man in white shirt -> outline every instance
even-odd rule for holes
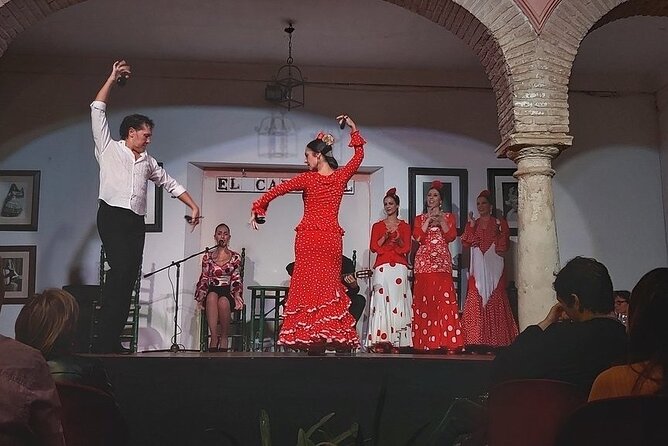
[[[128,316],[132,292],[142,260],[145,235],[144,216],[146,211],[147,180],[165,189],[184,203],[191,209],[190,225],[197,226],[200,218],[200,210],[185,188],[168,175],[145,150],[151,141],[153,122],[146,116],[134,114],[124,117],[120,127],[121,141],[112,140],[107,120],[106,107],[111,90],[118,82],[119,77],[125,80],[131,75],[130,66],[123,60],[114,63],[111,74],[101,88],[91,106],[92,129],[95,145],[95,155],[100,167],[99,207],[97,217],[97,226],[110,268],[102,292],[102,307],[100,312],[98,330],[99,336],[93,350],[99,353],[121,352],[120,336]]]

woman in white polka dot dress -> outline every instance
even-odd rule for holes
[[[413,237],[420,245],[415,256],[414,267],[413,314],[413,346],[416,351],[444,350],[454,352],[462,350],[464,342],[461,323],[458,312],[457,297],[452,278],[452,260],[448,245],[457,237],[456,222],[454,214],[442,212],[441,207],[443,202],[441,181],[433,181],[427,195],[427,212],[416,217],[413,224]]]
[[[269,204],[272,200],[291,191],[303,190],[304,212],[302,220],[296,228],[295,249],[295,264],[284,312],[285,317],[279,336],[279,344],[317,354],[323,353],[327,349],[345,350],[349,351],[360,346],[355,326],[355,320],[349,312],[350,300],[341,281],[342,249],[343,230],[338,223],[338,213],[346,184],[358,169],[364,157],[364,141],[355,124],[347,115],[340,115],[336,120],[343,121],[351,128],[351,139],[349,146],[354,148],[354,154],[349,163],[340,169],[332,153],[333,135],[321,133],[305,148],[305,162],[310,170],[272,188],[252,205],[251,224],[257,230],[256,217],[265,215]]]
[[[386,194],[383,201],[386,218],[375,223],[372,228],[370,246],[371,251],[377,254],[374,266],[373,283],[373,293],[370,311],[369,330],[366,341],[367,348],[375,352],[397,352],[400,347],[412,347],[411,325],[412,313],[411,308],[412,296],[408,280],[407,255],[411,248],[411,235],[410,226],[404,221],[397,218],[400,200],[396,193],[396,188],[391,188]]]

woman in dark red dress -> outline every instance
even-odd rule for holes
[[[457,233],[455,216],[451,213],[441,211],[443,201],[441,181],[434,181],[427,194],[427,211],[416,217],[413,223],[413,237],[420,245],[415,256],[414,265],[413,316],[413,349],[425,351],[441,350],[453,352],[463,349],[464,340],[458,310],[457,297],[452,278],[452,260],[448,244],[456,239]]]
[[[351,139],[349,146],[354,148],[355,152],[348,164],[340,169],[332,154],[333,136],[321,133],[307,145],[305,152],[305,163],[310,170],[276,186],[253,203],[251,221],[253,228],[258,229],[256,218],[265,216],[270,201],[291,191],[303,190],[304,216],[296,228],[295,249],[295,264],[284,312],[285,317],[279,336],[278,344],[315,353],[322,353],[326,348],[349,351],[358,347],[359,342],[355,327],[355,321],[348,310],[350,301],[341,280],[342,244],[343,230],[338,223],[338,213],[345,186],[361,164],[364,154],[363,146],[365,142],[352,119],[346,115],[340,115],[336,120],[343,121],[351,128]]]
[[[492,349],[510,345],[518,335],[518,329],[513,317],[506,290],[507,284],[503,254],[509,249],[509,228],[506,220],[492,215],[491,193],[485,189],[479,195],[476,202],[479,218],[475,220],[471,211],[462,239],[463,247],[471,249],[468,284],[463,316],[467,349],[473,348]]]

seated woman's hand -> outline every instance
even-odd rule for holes
[[[243,309],[244,305],[244,302],[241,296],[234,296],[235,305],[234,307],[234,311]]]

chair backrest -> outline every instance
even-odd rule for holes
[[[588,403],[577,410],[568,418],[560,430],[556,445],[561,446],[623,446],[668,445],[668,396],[632,396],[599,400]]]
[[[554,445],[557,433],[562,424],[572,412],[586,401],[586,396],[575,386],[569,383],[553,380],[535,379],[509,381],[492,388],[489,395],[488,406],[489,421],[487,431],[489,446],[550,446]]]
[[[56,382],[56,386],[62,406],[62,422],[65,439],[68,446],[87,446],[91,445],[106,446],[121,446],[128,443],[128,428],[113,397],[95,388],[64,382]]]

